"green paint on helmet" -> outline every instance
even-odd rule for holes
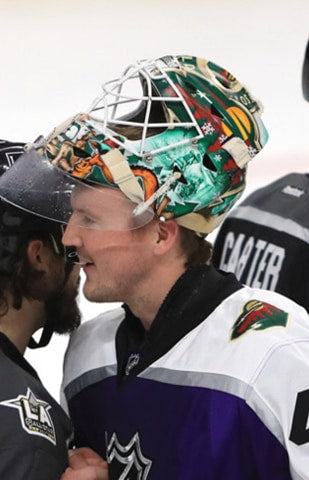
[[[151,204],[158,216],[178,219],[179,223],[200,233],[207,233],[217,226],[240,196],[244,188],[248,161],[262,149],[267,140],[267,133],[261,119],[261,107],[244,86],[226,70],[212,62],[192,56],[167,56],[154,60],[143,60],[128,68],[121,77],[104,84],[102,93],[93,103],[88,113],[78,115],[65,127],[48,138],[47,153],[53,164],[65,170],[74,177],[89,182],[120,189],[130,198],[138,201],[137,214]],[[194,215],[206,208],[209,216]],[[134,85],[136,93],[132,94],[132,85]],[[136,196],[131,190],[136,186]]]

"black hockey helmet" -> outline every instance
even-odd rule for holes
[[[73,249],[65,248],[62,243],[63,224],[43,218],[25,211],[9,203],[2,198],[0,190],[0,273],[7,275],[11,275],[14,270],[15,261],[21,248],[28,240],[44,235],[51,241],[56,254],[62,256],[65,260],[69,260],[69,254],[74,255]],[[0,176],[10,168],[24,151],[24,147],[25,143],[19,142],[12,142],[5,140],[0,140]],[[53,333],[53,329],[51,325],[45,323],[41,338],[38,343],[31,337],[29,344],[29,348],[35,348],[42,347],[47,345]],[[66,277],[69,275],[73,265],[66,262]]]
[[[14,260],[20,247],[27,239],[36,234],[40,234],[44,233],[48,234],[52,242],[55,252],[60,255],[65,256],[65,251],[61,241],[63,233],[63,225],[59,223],[45,219],[29,213],[6,202],[2,198],[0,201],[0,272],[11,274],[12,272]],[[0,140],[0,176],[11,167],[22,153],[24,153],[24,143],[18,142],[11,142],[4,140]]]

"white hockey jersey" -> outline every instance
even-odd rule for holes
[[[175,480],[299,480],[309,479],[309,318],[305,309],[277,293],[240,286],[232,275],[221,276],[211,268],[199,266],[186,273],[167,298],[152,327],[140,345],[136,340],[140,334],[138,323],[127,308],[118,308],[83,324],[72,337],[66,357],[63,387],[68,407],[75,429],[77,446],[88,445],[108,459],[110,467],[110,479]],[[196,321],[202,305],[213,302],[210,310]],[[127,342],[133,335],[135,342]]]

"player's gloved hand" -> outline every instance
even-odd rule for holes
[[[85,447],[69,451],[69,466],[59,480],[108,480],[108,466],[107,462],[102,459],[99,455],[89,448]]]

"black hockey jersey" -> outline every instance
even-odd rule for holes
[[[0,333],[0,452],[0,480],[58,480],[68,465],[67,458],[67,444],[71,435],[71,423],[65,412],[46,390],[43,386],[35,371],[4,334]]]
[[[234,273],[240,282],[250,286],[277,291],[299,303],[309,310],[309,202],[309,174],[291,173],[249,195],[244,201],[233,209],[222,225],[214,243],[213,263],[217,268]]]

